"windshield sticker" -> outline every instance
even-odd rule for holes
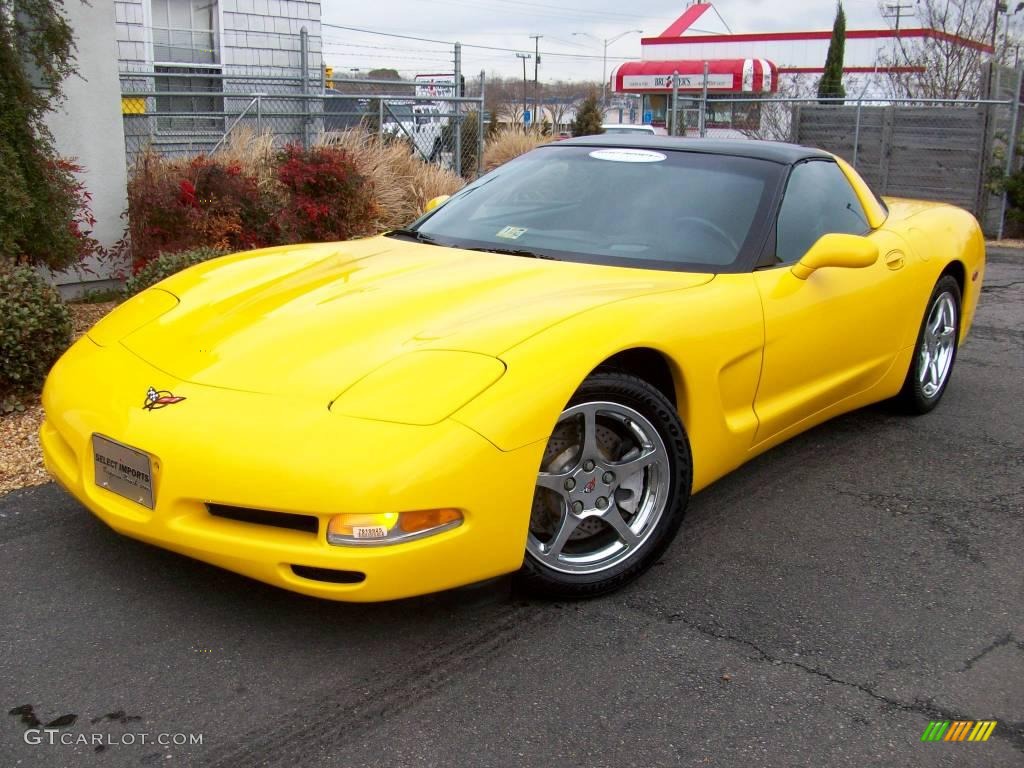
[[[635,163],[647,163],[658,162],[666,160],[666,155],[659,152],[637,149],[617,148],[619,149],[604,149],[591,152],[589,156],[595,159],[609,161]]]
[[[527,232],[527,228],[507,226],[497,232],[496,236],[501,238],[514,240],[519,238]]]

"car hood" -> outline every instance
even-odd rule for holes
[[[179,379],[206,385],[249,391],[330,398],[367,374],[407,351],[426,349],[459,350],[497,356],[508,348],[572,315],[623,299],[707,283],[714,275],[655,271],[551,261],[446,248],[381,236],[352,242],[284,247],[228,256],[185,271],[159,285],[180,299],[176,306],[121,340],[127,348],[154,366]]]

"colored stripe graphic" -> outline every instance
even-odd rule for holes
[[[971,741],[976,742],[983,742],[988,740],[997,725],[997,721],[930,721],[919,739],[923,742],[936,742],[940,741],[953,742]]]
[[[973,721],[954,721],[944,740],[947,741],[962,741],[967,734],[969,728],[973,725]]]
[[[970,741],[987,741],[994,729],[997,721],[978,721],[968,739]]]

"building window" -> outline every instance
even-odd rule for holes
[[[156,92],[169,94],[155,98],[158,131],[163,132],[224,132],[224,102],[220,74],[217,20],[218,16],[217,0],[151,0],[152,35],[154,71],[158,76],[154,78]]]
[[[151,0],[153,55],[154,61],[164,63],[205,64],[219,64],[217,24],[217,0]]]
[[[213,132],[222,133],[224,129],[224,101],[220,78],[211,76],[210,69],[156,65],[153,71],[159,75],[155,79],[155,89],[158,94],[162,92],[169,94],[164,96],[158,95],[155,100],[158,130],[164,132]],[[166,74],[161,78],[160,73]]]

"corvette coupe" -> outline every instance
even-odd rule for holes
[[[824,151],[777,143],[596,135],[543,146],[480,178],[403,229],[356,241],[280,247],[226,256],[188,269],[129,299],[68,350],[48,375],[41,435],[48,470],[102,521],[126,535],[298,592],[335,600],[372,601],[414,596],[513,573],[526,590],[565,598],[601,594],[636,578],[662,554],[680,527],[689,497],[759,453],[838,414],[886,399],[909,414],[924,414],[941,400],[979,299],[985,260],[983,235],[971,214],[944,204],[879,198],[849,165]]]

